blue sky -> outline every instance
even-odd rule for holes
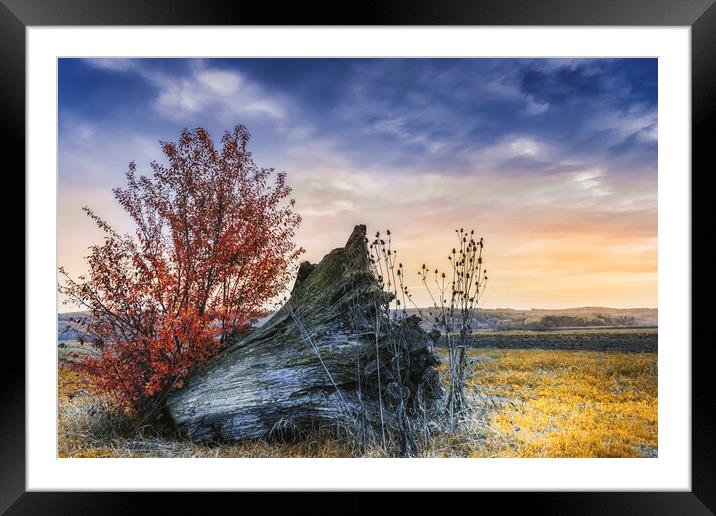
[[[250,146],[259,165],[286,171],[305,222],[298,236],[311,261],[343,242],[355,222],[377,229],[391,228],[410,259],[442,266],[442,249],[450,249],[453,227],[473,227],[488,240],[488,260],[493,262],[487,306],[546,307],[604,304],[615,306],[656,306],[657,63],[655,59],[109,59],[99,60],[61,59],[59,66],[59,204],[60,262],[79,272],[87,244],[98,236],[78,212],[83,203],[97,208],[124,230],[127,221],[112,203],[110,189],[122,183],[128,161],[135,160],[141,172],[152,159],[161,159],[158,140],[175,140],[182,128],[205,127],[217,140],[223,131],[241,122],[253,133]]]

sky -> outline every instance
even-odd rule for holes
[[[285,171],[303,221],[295,239],[306,251],[304,258],[316,263],[333,248],[342,246],[355,224],[367,224],[369,232],[390,229],[415,300],[420,305],[430,304],[416,273],[422,264],[445,270],[457,228],[472,229],[485,240],[484,256],[490,279],[482,301],[485,308],[559,308],[583,306],[657,307],[657,59],[74,59],[59,60],[58,263],[75,276],[84,272],[88,245],[101,242],[102,234],[80,209],[86,204],[122,231],[132,231],[129,220],[112,197],[111,188],[123,185],[129,161],[136,161],[139,173],[150,174],[149,162],[162,159],[159,141],[175,141],[183,128],[204,127],[215,140],[238,123],[247,126],[252,136],[249,146],[258,165]]]

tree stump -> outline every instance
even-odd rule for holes
[[[432,366],[439,364],[430,336],[421,328],[418,317],[400,317],[387,309],[393,296],[381,290],[370,266],[365,226],[358,225],[344,247],[333,250],[316,265],[306,262],[301,263],[289,300],[260,328],[238,340],[189,377],[182,388],[172,392],[167,399],[168,414],[180,432],[197,442],[230,441],[270,436],[276,428],[308,429],[321,425],[367,426],[379,431],[404,429],[406,420],[424,414],[442,395],[437,373]]]

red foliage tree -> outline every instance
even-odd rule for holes
[[[74,280],[60,267],[65,282],[58,287],[69,299],[89,310],[91,316],[79,322],[101,352],[100,358],[89,358],[78,366],[88,372],[98,393],[112,396],[129,411],[138,410],[145,401],[160,397],[174,387],[180,387],[187,374],[227,345],[227,339],[264,314],[266,303],[280,293],[290,276],[290,268],[302,250],[293,243],[294,232],[301,220],[294,208],[285,174],[257,167],[247,149],[250,133],[241,125],[224,134],[219,150],[204,129],[184,130],[177,142],[160,142],[168,165],[152,162],[153,177],[137,176],[134,162],[128,166],[126,187],[113,189],[114,196],[136,225],[135,236],[119,234],[90,208],[82,208],[105,233],[104,244],[90,246],[89,273]]]

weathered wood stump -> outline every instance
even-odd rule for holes
[[[403,427],[405,420],[425,411],[442,395],[437,374],[433,367],[438,363],[430,338],[421,328],[417,316],[389,320],[388,304],[393,295],[382,291],[370,269],[365,226],[356,226],[344,248],[334,249],[316,265],[302,262],[290,298],[262,327],[233,344],[188,378],[183,388],[173,392],[167,399],[168,412],[176,427],[194,441],[230,441],[267,436],[276,428],[311,428],[317,425],[366,423],[373,428],[380,425]]]

